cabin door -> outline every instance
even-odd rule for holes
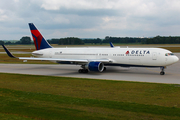
[[[52,51],[49,52],[49,57],[52,58]]]
[[[152,59],[155,60],[157,59],[157,53],[155,51],[152,55]]]

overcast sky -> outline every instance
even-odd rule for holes
[[[164,36],[180,36],[180,0],[0,0],[0,40],[13,40],[11,39],[19,40],[23,36],[31,36],[29,29],[28,23],[34,23],[39,30],[46,39],[57,38],[69,37],[90,38],[104,38],[105,36],[124,37],[150,37],[159,35]]]

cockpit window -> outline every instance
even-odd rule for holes
[[[173,56],[175,54],[171,53],[166,53],[165,56]]]

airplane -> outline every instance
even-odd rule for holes
[[[164,75],[165,74],[164,69],[168,66],[173,64],[179,61],[179,58],[176,56],[170,51],[165,49],[159,48],[125,48],[115,47],[111,42],[110,45],[112,47],[106,48],[87,48],[81,47],[67,48],[54,48],[47,42],[33,23],[29,23],[29,25],[33,40],[35,45],[36,51],[32,52],[33,57],[16,57],[3,45],[2,45],[8,56],[13,58],[17,58],[21,60],[38,60],[43,61],[45,60],[50,61],[61,64],[69,64],[80,65],[81,67],[82,68],[77,71],[80,73],[87,73],[90,71],[98,72],[102,72],[106,70],[106,66],[111,66],[132,67],[157,67],[161,68],[160,75]]]

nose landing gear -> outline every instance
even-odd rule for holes
[[[164,75],[165,74],[164,69],[167,67],[160,67],[161,70],[160,75]]]

